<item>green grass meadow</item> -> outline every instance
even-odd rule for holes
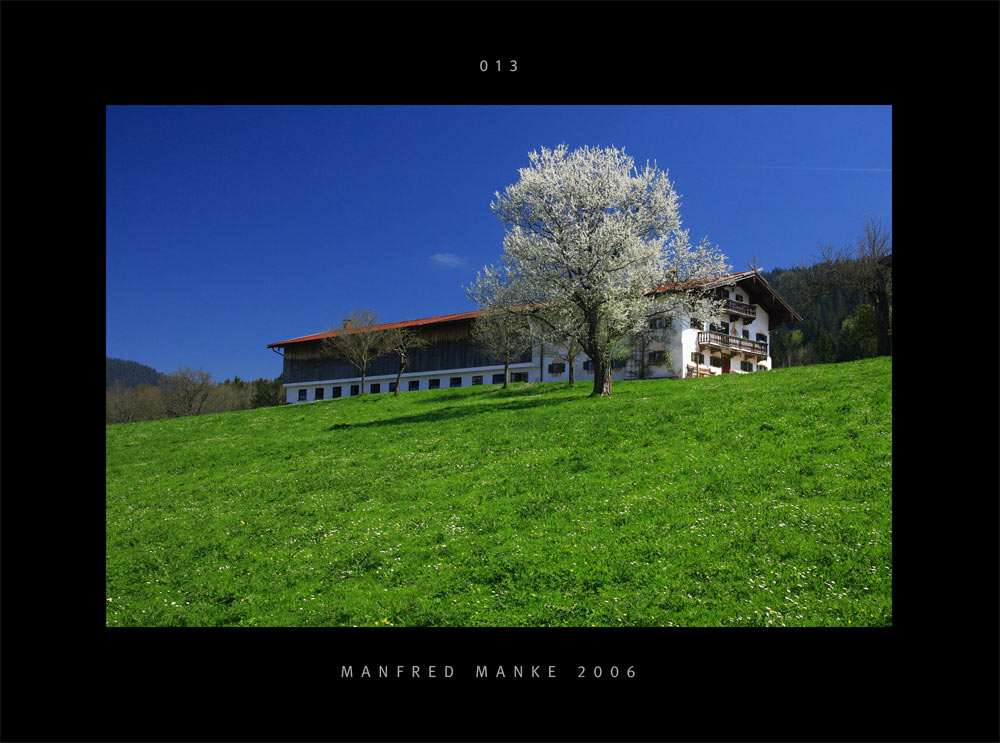
[[[392,395],[384,394],[106,427],[106,620],[108,626],[883,626],[892,624],[892,474],[891,359],[882,358],[703,379],[616,382],[611,398],[589,399],[592,382],[481,386]]]

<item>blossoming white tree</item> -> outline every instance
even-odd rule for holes
[[[665,172],[647,164],[640,173],[623,150],[584,147],[570,152],[564,143],[553,150],[544,148],[529,155],[530,167],[519,169],[520,178],[490,205],[506,227],[501,268],[485,268],[468,294],[475,296],[477,287],[502,285],[507,306],[533,306],[532,318],[557,337],[575,339],[594,363],[595,378],[593,396],[612,395],[612,358],[627,352],[628,338],[648,325],[649,317],[689,313],[714,317],[720,307],[717,301],[696,291],[652,292],[665,284],[696,286],[699,281],[729,271],[725,257],[703,239],[696,247],[690,245],[688,231],[680,227],[679,198]]]

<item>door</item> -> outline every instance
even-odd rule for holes
[[[722,357],[722,373],[731,373],[731,357],[724,355]]]

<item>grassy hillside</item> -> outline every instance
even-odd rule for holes
[[[107,623],[111,625],[606,626],[889,625],[892,619],[891,360],[884,358],[697,380],[616,382],[612,398],[587,399],[593,385],[556,383],[377,395],[107,427]]]

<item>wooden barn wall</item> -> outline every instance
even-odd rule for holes
[[[470,339],[467,324],[456,325],[436,327],[420,332],[431,344],[428,348],[411,350],[408,365],[404,373],[418,373],[449,369],[459,369],[494,365],[500,363],[482,352]],[[322,357],[319,341],[288,346],[285,350],[282,381],[287,384],[306,383],[316,381],[358,377],[359,373],[354,366],[345,361]],[[368,376],[397,374],[399,360],[397,354],[392,354],[374,360],[369,369]],[[520,357],[520,362],[531,362],[532,352],[527,352]]]

